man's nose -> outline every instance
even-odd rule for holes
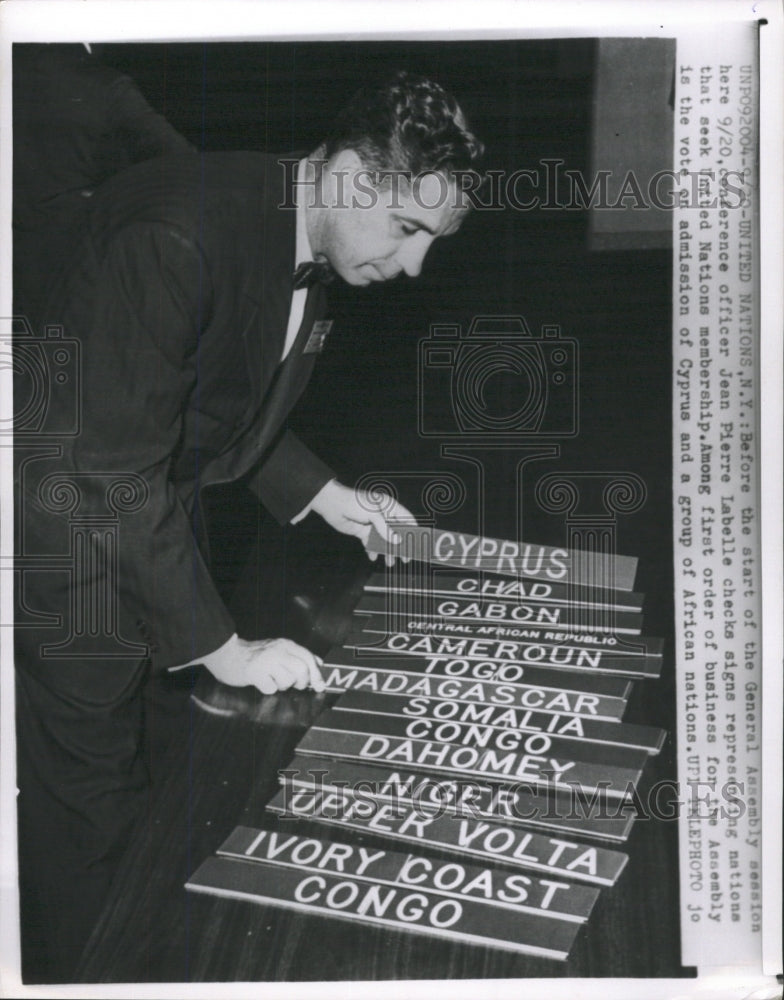
[[[402,245],[396,254],[396,258],[403,271],[410,277],[417,277],[421,272],[425,257],[432,242],[432,238],[423,233],[418,233]]]

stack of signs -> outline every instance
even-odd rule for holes
[[[289,767],[281,772],[282,789],[266,807],[271,813],[357,833],[343,842],[300,834],[295,824],[265,830],[239,827],[187,884],[192,889],[547,957],[565,960],[582,923],[587,920],[601,886],[613,886],[628,859],[617,847],[627,839],[633,819],[625,808],[634,793],[649,755],[659,753],[666,736],[664,730],[621,722],[633,680],[660,675],[662,640],[642,636],[642,596],[633,591],[636,560],[432,531],[411,551],[419,560],[371,576],[355,614],[355,628],[342,647],[328,654],[323,667],[328,690],[342,694],[305,734]],[[379,847],[355,846],[372,834]]]

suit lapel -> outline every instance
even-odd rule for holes
[[[316,284],[309,289],[301,325],[289,354],[276,371],[260,414],[257,440],[260,447],[265,448],[276,433],[301,394],[312,372],[316,353],[303,354],[315,321],[323,316],[326,308],[326,295],[323,284]]]

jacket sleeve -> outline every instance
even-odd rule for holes
[[[249,486],[280,524],[286,524],[299,515],[326,483],[335,477],[335,473],[320,459],[291,431],[286,428],[281,433],[256,472],[248,481]]]
[[[106,475],[131,473],[145,484],[144,508],[120,516],[118,539],[119,601],[124,620],[137,628],[149,645],[153,667],[159,670],[184,663],[219,648],[235,631],[234,624],[219,596],[197,544],[191,519],[169,474],[183,431],[183,415],[191,393],[198,393],[198,337],[209,317],[212,295],[209,275],[198,246],[174,228],[158,223],[128,225],[101,245],[89,247],[66,295],[64,313],[66,330],[82,338],[82,431],[67,452],[82,485],[84,500],[80,513],[103,507]]]

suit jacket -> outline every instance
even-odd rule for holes
[[[279,365],[289,312],[295,241],[295,210],[286,184],[292,173],[273,157],[253,152],[159,158],[125,170],[96,191],[73,257],[49,295],[44,319],[61,325],[81,363],[81,377],[69,379],[75,393],[51,391],[46,426],[61,455],[31,461],[20,472],[20,524],[26,553],[72,566],[25,574],[19,593],[24,607],[62,619],[67,635],[42,657],[25,656],[51,682],[102,700],[125,688],[137,670],[141,642],[148,646],[155,669],[181,664],[220,646],[234,630],[195,539],[199,533],[197,496],[200,486],[244,477],[282,523],[298,513],[333,474],[285,426],[286,418],[309,378],[316,355],[302,352],[314,319],[323,314],[323,289],[311,289],[300,333],[285,363]],[[101,642],[71,635],[92,613],[120,641]],[[80,537],[91,522],[117,540],[104,543]],[[76,501],[57,493],[53,469],[70,480]],[[50,637],[52,631],[20,629],[23,645]],[[78,433],[56,436],[72,419],[75,407],[81,420]]]

